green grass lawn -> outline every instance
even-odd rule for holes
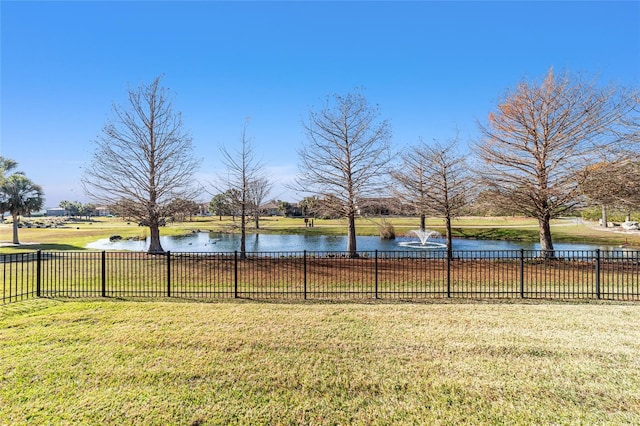
[[[108,301],[61,301],[38,299],[0,307],[0,424],[138,424],[143,425],[266,424],[383,424],[640,424],[640,305],[625,304],[507,303],[355,304],[229,302],[204,304],[199,303]]]

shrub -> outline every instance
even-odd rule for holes
[[[380,238],[386,240],[391,240],[395,239],[396,236],[394,226],[390,223],[383,220],[383,221],[379,228],[380,228]]]

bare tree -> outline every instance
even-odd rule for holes
[[[136,211],[135,203],[130,200],[125,199],[121,199],[114,202],[108,205],[109,210],[116,216],[121,217],[124,221],[128,221],[133,218],[128,215],[132,212]]]
[[[402,154],[402,162],[400,167],[392,171],[391,175],[394,185],[392,185],[391,192],[404,204],[408,206],[412,214],[417,214],[420,219],[420,230],[424,232],[428,205],[427,193],[429,181],[427,170],[429,166],[426,162],[425,153],[426,146],[421,139],[419,145],[411,147]]]
[[[487,126],[479,125],[484,139],[475,148],[484,164],[481,173],[484,185],[488,188],[509,196],[504,198],[523,213],[538,219],[541,249],[545,256],[553,256],[553,245],[550,226],[550,220],[570,210],[580,202],[581,193],[577,178],[579,171],[592,162],[597,153],[613,143],[616,139],[610,137],[610,130],[631,108],[630,98],[614,87],[599,88],[594,84],[571,78],[566,74],[557,78],[551,69],[541,83],[521,82],[515,90],[508,92],[495,111],[489,114]]]
[[[447,257],[452,258],[452,235],[451,222],[467,204],[471,183],[465,158],[457,152],[458,139],[457,137],[444,146],[436,142],[429,145],[421,140],[419,144],[410,148],[407,154],[403,156],[403,166],[392,174],[400,189],[399,196],[411,205],[421,214],[421,229],[424,230],[423,218],[425,214],[432,214],[445,219]]]
[[[252,211],[255,199],[252,193],[258,187],[257,182],[269,182],[263,173],[263,164],[257,160],[251,143],[247,136],[246,131],[249,121],[247,120],[242,127],[240,144],[240,148],[237,152],[230,151],[224,146],[220,148],[228,174],[225,183],[227,192],[232,199],[232,204],[238,207],[239,211],[241,236],[240,249],[240,259],[246,259],[246,225],[247,217]]]
[[[616,195],[617,189],[620,185],[619,176],[614,174],[615,168],[612,163],[606,162],[601,162],[596,164],[588,165],[583,171],[582,176],[579,177],[579,183],[582,193],[593,203],[600,206],[602,211],[601,222],[601,226],[608,227],[608,209],[614,205],[616,201]]]
[[[86,169],[83,184],[87,193],[96,200],[107,205],[117,204],[128,209],[120,213],[149,225],[151,239],[148,253],[164,253],[160,242],[159,225],[169,213],[169,204],[174,198],[193,199],[196,193],[193,187],[193,176],[200,163],[193,157],[191,137],[184,131],[181,115],[173,111],[172,100],[167,89],[160,86],[160,76],[149,85],[129,90],[127,107],[113,105],[113,119],[108,121],[95,143],[96,147],[90,166]]]
[[[622,160],[626,159],[633,161],[639,161],[640,157],[640,89],[626,91],[631,105],[630,111],[620,121],[620,125],[614,127],[613,132],[617,137],[619,143],[615,145],[613,151],[617,159]]]
[[[271,191],[273,184],[271,180],[265,176],[261,176],[249,183],[249,199],[256,229],[260,228],[259,220],[260,216],[263,212],[261,208]]]
[[[580,177],[580,187],[584,195],[592,202],[602,207],[602,226],[607,228],[607,213],[609,208],[617,208],[630,210],[640,206],[640,163],[627,160],[612,162],[601,162],[587,166]]]
[[[390,159],[389,149],[390,127],[386,120],[380,121],[378,107],[370,106],[364,96],[356,90],[344,96],[335,95],[327,100],[323,109],[310,112],[308,122],[303,123],[307,138],[307,142],[299,152],[300,160],[300,175],[297,184],[298,190],[320,196],[321,200],[332,201],[322,204],[348,220],[348,235],[347,250],[352,257],[357,256],[355,219],[367,198],[378,197],[383,190],[383,179],[387,174],[385,169]]]
[[[622,147],[616,161],[616,170],[620,182],[617,206],[627,209],[626,220],[630,221],[630,210],[640,208],[640,89],[636,89],[629,96],[631,100],[632,108],[630,112],[621,121],[622,134],[618,146]]]
[[[475,193],[470,206],[465,210],[474,215],[485,216],[505,216],[516,215],[518,212],[505,201],[499,201],[498,199],[504,199],[509,198],[500,191],[494,189],[490,190],[486,189],[482,189],[476,195]]]
[[[608,222],[607,213],[610,208],[617,208],[629,210],[638,207],[640,198],[640,93],[629,92],[631,109],[616,125],[612,126],[612,132],[617,142],[598,152],[598,159],[594,159],[592,164],[587,165],[578,178],[581,190],[591,203],[602,206],[602,226],[607,227]]]

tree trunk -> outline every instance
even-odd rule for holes
[[[542,217],[538,218],[539,224],[540,249],[544,258],[549,258],[554,257],[554,251],[551,233],[550,224],[550,216],[547,214]]]
[[[451,260],[453,258],[452,241],[451,223],[451,219],[450,215],[446,215],[446,243],[447,259]]]
[[[241,221],[241,230],[240,251],[240,259],[242,260],[246,259],[246,213],[245,206],[243,203],[241,210],[241,215],[240,219]]]
[[[420,216],[420,231],[424,232],[426,229],[426,218],[424,213],[423,212]]]
[[[606,229],[608,226],[607,207],[603,203],[602,208],[602,222],[601,226],[605,227]]]
[[[355,215],[352,211],[348,215],[348,237],[347,248],[348,256],[352,258],[357,257],[356,233],[355,220]]]
[[[625,217],[625,221],[627,222],[631,221],[631,212],[629,211],[628,210]]]
[[[16,214],[12,214],[13,222],[13,244],[21,244],[19,243],[18,232],[18,222],[19,224],[18,215]]]
[[[163,254],[164,252],[160,242],[160,237],[159,226],[156,220],[156,223],[152,223],[149,227],[150,231],[150,245],[148,251],[149,254]]]
[[[255,228],[258,229],[259,229],[259,216],[257,213],[254,217],[255,224]]]

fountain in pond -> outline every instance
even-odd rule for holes
[[[419,238],[421,245],[425,245],[430,237],[435,235],[439,235],[438,232],[424,229],[426,230],[413,230],[409,232],[414,234]]]
[[[425,249],[433,249],[446,248],[446,244],[435,242],[427,241],[432,237],[436,236],[437,237],[441,235],[438,232],[430,230],[424,229],[426,230],[413,230],[408,233],[413,234],[418,237],[419,241],[404,241],[397,243],[401,246],[410,248]]]

